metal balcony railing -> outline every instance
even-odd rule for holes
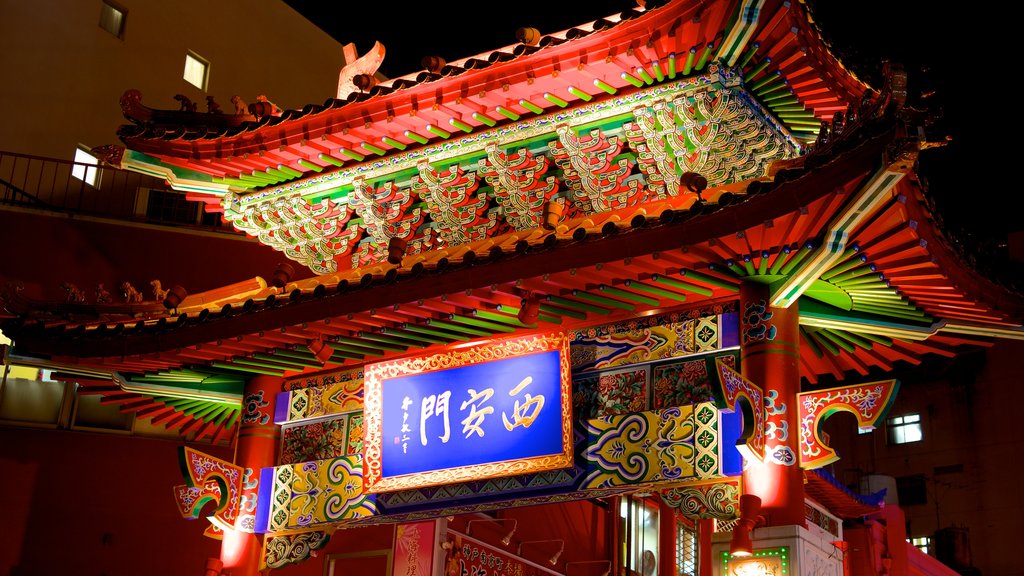
[[[223,224],[219,215],[203,213],[202,203],[187,200],[184,193],[173,190],[161,179],[121,169],[9,152],[0,151],[0,205],[33,208],[58,212],[167,225],[192,227],[234,233],[231,227]]]

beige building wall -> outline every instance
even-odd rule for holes
[[[320,104],[335,95],[339,70],[343,64],[342,46],[283,2],[274,0],[110,0],[127,12],[123,38],[117,38],[99,26],[103,0],[0,0],[0,106],[4,119],[0,133],[0,151],[72,160],[77,143],[91,147],[118,143],[116,128],[125,122],[118,100],[127,88],[141,90],[144,104],[152,108],[179,109],[174,95],[183,94],[198,104],[198,111],[206,111],[206,96],[210,94],[227,114],[234,110],[230,97],[237,94],[250,104],[262,93],[283,109],[300,108],[309,103]],[[192,51],[211,63],[206,93],[183,80],[186,52]]]

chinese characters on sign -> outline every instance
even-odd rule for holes
[[[561,452],[560,391],[559,351],[550,351],[532,355],[385,380],[383,384],[383,473],[385,477],[473,464],[557,453]]]
[[[372,366],[367,371],[367,461],[372,471],[368,487],[371,491],[431,485],[568,467],[571,463],[571,406],[569,402],[568,338],[563,334],[554,334],[487,344],[419,359],[393,361]]]

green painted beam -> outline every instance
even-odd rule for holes
[[[408,332],[405,328],[383,327],[382,334],[410,340],[424,341],[433,344],[448,344],[458,339],[452,336],[444,338],[434,335],[417,332]],[[422,345],[416,345],[422,347]]]
[[[601,295],[581,290],[573,290],[571,296],[594,303],[601,306],[608,306],[634,312],[637,308],[632,304]]]
[[[471,336],[489,336],[493,335],[493,331],[485,330],[440,319],[433,318],[429,318],[425,320],[428,325],[442,328],[470,335]]]
[[[626,280],[625,285],[630,288],[658,296],[681,302],[686,301],[687,297],[684,295],[665,289],[638,281],[630,280]]]
[[[650,306],[656,306],[660,304],[659,300],[633,292],[604,284],[602,284],[597,288],[601,292]]]
[[[548,301],[554,304],[586,312],[593,312],[605,315],[610,314],[611,310],[603,307],[586,302],[581,302],[554,295],[546,296]]]
[[[510,325],[516,327],[535,328],[537,324],[526,324],[520,321],[516,315],[511,315],[504,313],[477,309],[471,312],[473,316],[483,319]]]
[[[284,376],[284,371],[273,370],[251,366],[240,365],[233,363],[218,361],[213,361],[210,366],[218,368],[240,372],[255,374],[259,374],[275,376]]]
[[[449,314],[448,319],[455,323],[486,329],[495,332],[499,332],[508,333],[515,332],[516,327],[496,322],[492,322],[469,316],[454,314]]]
[[[466,339],[465,335],[456,334],[438,329],[411,323],[403,325],[403,329],[412,333],[426,335],[451,342]]]
[[[387,350],[400,352],[405,351],[407,347],[390,344],[375,342],[371,344],[361,337],[335,336],[330,344],[335,347],[339,348],[335,343],[353,348],[355,348],[347,351],[357,353],[361,352],[360,348],[370,352]]]
[[[538,319],[548,323],[561,324],[562,320],[561,317],[542,313],[538,313]],[[499,304],[498,307],[499,311],[514,315],[518,317],[521,309],[520,308],[504,304]]]

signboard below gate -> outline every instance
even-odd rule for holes
[[[492,342],[423,357],[391,361],[368,366],[364,374],[366,434],[364,487],[367,492],[381,492],[523,474],[569,467],[572,463],[571,408],[568,337],[561,332]]]

